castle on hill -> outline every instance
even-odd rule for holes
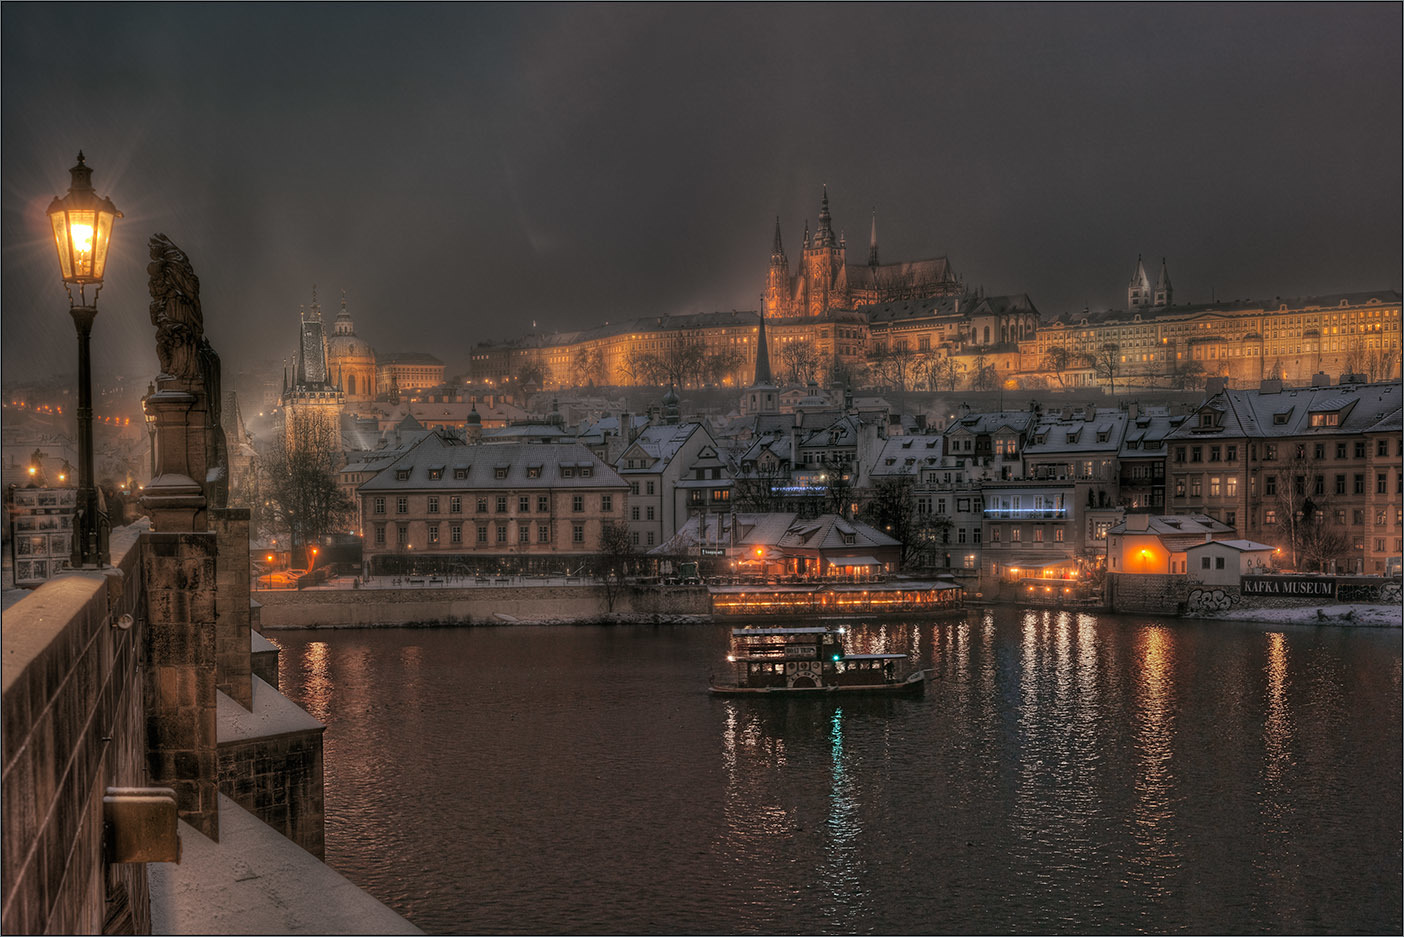
[[[876,226],[876,211],[872,219],[867,263],[849,264],[846,257],[846,241],[842,232],[835,236],[825,185],[816,230],[812,236],[806,220],[799,267],[792,275],[783,246],[780,221],[777,217],[764,297],[764,315],[769,318],[821,317],[833,310],[850,310],[858,307],[904,300],[914,300],[963,295],[966,288],[945,257],[885,264],[880,262]]]

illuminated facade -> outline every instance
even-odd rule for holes
[[[354,322],[348,311],[344,290],[340,310],[333,325],[331,336],[327,339],[327,364],[329,373],[342,393],[346,408],[351,412],[362,413],[377,396],[376,372],[376,356],[373,348],[356,335]]]
[[[1253,386],[1274,376],[1292,384],[1309,384],[1316,372],[1362,374],[1375,381],[1398,376],[1401,351],[1400,292],[1388,290],[1300,298],[1185,305],[1131,305],[1128,309],[1064,314],[1043,323],[1032,337],[1019,343],[1020,371],[1027,376],[1039,375],[1059,386],[1083,386],[1108,383],[1107,366],[1117,386],[1160,387],[1201,384],[1205,377],[1225,377],[1231,386]],[[1114,345],[1106,362],[1095,368],[1077,361],[1060,373],[1052,369],[1056,350],[1063,349],[1076,356],[1105,350]]]
[[[326,337],[319,305],[314,291],[312,305],[299,308],[299,341],[291,374],[285,369],[283,389],[280,399],[280,413],[286,445],[290,451],[341,452],[340,420],[344,404],[343,394],[334,383],[328,368]]]
[[[845,237],[834,233],[826,186],[822,197],[817,230],[811,235],[806,221],[799,267],[792,275],[782,241],[780,222],[777,218],[765,290],[764,311],[767,318],[820,317],[834,310],[847,310],[878,303],[964,294],[965,289],[945,257],[883,265],[879,260],[875,212],[872,221],[867,262],[861,265],[847,263]]]

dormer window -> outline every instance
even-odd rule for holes
[[[541,477],[542,468],[542,464],[533,464],[527,466],[527,477],[532,479]]]
[[[561,469],[561,478],[572,478],[574,475],[574,471],[573,467],[567,466],[563,466]]]
[[[1200,428],[1213,428],[1215,425],[1215,415],[1211,412],[1202,412],[1200,415]]]
[[[1273,413],[1273,421],[1274,425],[1283,425],[1287,424],[1290,415],[1290,411]]]
[[[453,471],[453,477],[457,480],[463,480],[468,477],[469,469],[468,467],[455,467]]]
[[[496,466],[494,470],[494,479],[506,479],[508,471],[508,466]]]
[[[588,466],[581,466],[579,471],[580,477],[592,477],[592,467]]]
[[[845,532],[841,532],[842,542],[846,545],[852,545],[856,543],[856,535],[853,533]]]
[[[1109,431],[1102,431],[1097,433],[1097,442],[1102,443],[1109,441]]]
[[[1339,425],[1340,412],[1327,412],[1325,413],[1312,413],[1310,416],[1310,427],[1331,427]]]
[[[428,476],[429,480],[441,480],[443,477],[444,467],[433,467],[428,469]]]
[[[396,469],[396,479],[402,481],[409,480],[411,473],[411,469]]]

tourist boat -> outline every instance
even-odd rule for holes
[[[903,654],[851,654],[844,652],[844,628],[799,627],[795,628],[738,628],[732,630],[729,662],[733,667],[733,677],[730,683],[711,678],[710,689],[714,695],[731,696],[764,695],[839,696],[858,695],[918,695],[924,690],[925,670],[918,670],[899,677],[896,673],[897,664],[908,657]]]

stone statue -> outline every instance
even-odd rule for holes
[[[157,233],[150,238],[150,254],[152,262],[148,266],[151,320],[156,329],[157,353],[163,375],[186,380],[195,380],[200,376],[199,350],[204,337],[203,318],[199,297],[199,281],[186,254],[165,235]]]
[[[187,255],[165,235],[158,233],[149,239],[151,262],[148,266],[151,319],[156,328],[157,352],[162,374],[158,381],[165,389],[167,378],[203,395],[205,412],[203,441],[206,474],[202,484],[210,507],[223,508],[227,504],[228,476],[227,444],[221,421],[222,397],[220,375],[220,358],[204,335],[198,280]]]

